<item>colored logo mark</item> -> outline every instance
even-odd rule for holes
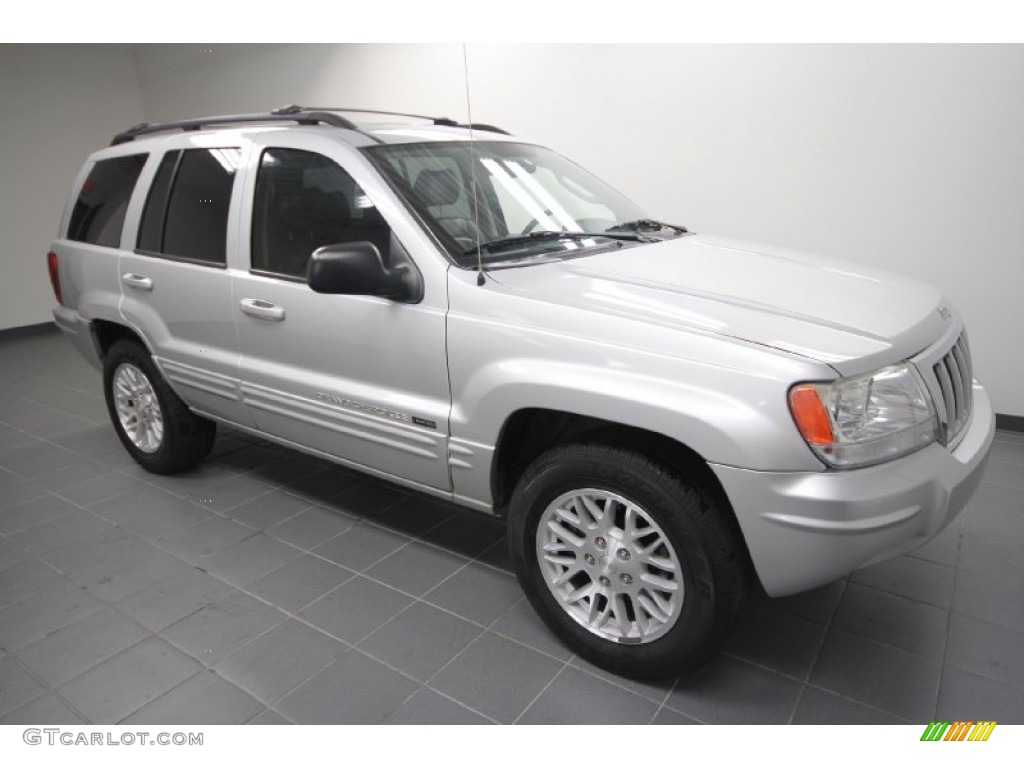
[[[987,741],[998,722],[994,721],[970,721],[940,722],[932,721],[927,726],[920,740],[925,741]]]

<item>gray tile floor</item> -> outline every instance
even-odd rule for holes
[[[223,429],[213,457],[196,470],[174,477],[149,476],[132,463],[109,427],[98,378],[63,338],[55,333],[0,342],[0,722],[5,723],[721,723],[921,723],[933,719],[1024,720],[1024,435],[1000,433],[984,485],[960,521],[925,549],[798,597],[755,600],[719,659],[684,679],[640,683],[611,676],[568,654],[531,612],[509,570],[502,529],[493,521]]]

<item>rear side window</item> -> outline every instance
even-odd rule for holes
[[[148,155],[142,154],[101,160],[95,163],[83,185],[71,215],[67,238],[73,240],[102,246],[119,247],[127,207],[139,175]]]
[[[168,153],[161,162],[147,201],[140,228],[138,248],[146,252],[193,261],[223,266],[226,262],[227,219],[235,173],[240,161],[240,148],[191,149]]]
[[[180,155],[179,151],[166,153],[155,177],[148,196],[141,223],[137,247],[143,250],[159,253],[162,249],[163,233],[163,223],[166,211],[166,205],[175,168]]]

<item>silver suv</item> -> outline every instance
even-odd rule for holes
[[[488,126],[433,119],[356,124],[344,116],[366,111],[290,108],[266,114],[229,116],[134,127],[88,158],[75,183],[47,264],[57,299],[56,322],[101,371],[112,423],[127,450],[147,470],[167,474],[200,462],[212,447],[216,421],[506,520],[512,556],[521,583],[535,609],[575,652],[612,671],[635,676],[667,676],[697,665],[714,653],[756,579],[772,597],[803,591],[921,546],[955,518],[979,483],[995,427],[989,399],[974,377],[963,321],[936,288],[874,268],[698,234],[653,219],[614,189],[556,153]]]

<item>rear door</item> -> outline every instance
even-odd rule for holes
[[[232,133],[226,138],[212,135],[180,140],[152,158],[150,172],[153,178],[138,220],[134,250],[123,250],[118,271],[122,286],[121,316],[147,341],[158,365],[179,395],[195,410],[241,424],[251,425],[250,413],[241,400],[238,375],[239,350],[233,315],[228,255],[236,250],[240,184],[234,183],[248,146]]]

